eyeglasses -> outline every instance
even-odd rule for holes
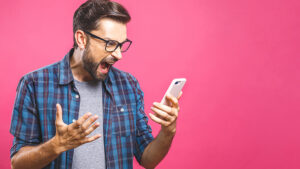
[[[106,43],[105,48],[106,51],[109,52],[114,52],[119,46],[121,50],[121,52],[126,52],[129,48],[132,42],[131,40],[127,39],[123,42],[121,43],[117,42],[119,41],[111,40],[106,40],[91,33],[86,31],[83,31],[92,37],[98,39],[99,39],[105,42]]]

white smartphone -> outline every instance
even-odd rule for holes
[[[184,78],[177,78],[175,79],[171,82],[171,83],[164,96],[161,102],[162,104],[167,105],[166,95],[169,93],[171,95],[177,98],[179,96],[180,92],[185,84],[186,83],[186,79]]]

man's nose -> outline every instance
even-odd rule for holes
[[[117,60],[121,60],[122,59],[122,55],[120,47],[118,47],[112,54],[112,56],[116,58]]]

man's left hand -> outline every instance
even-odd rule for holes
[[[168,105],[164,105],[160,103],[156,102],[154,102],[152,107],[151,108],[152,111],[156,113],[154,114],[149,113],[150,118],[155,122],[159,124],[161,124],[161,130],[164,134],[172,136],[174,136],[176,131],[176,123],[178,115],[179,110],[180,110],[178,101],[182,95],[182,93],[181,91],[178,97],[178,98],[168,95],[166,96]]]

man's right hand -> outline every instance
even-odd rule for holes
[[[92,132],[98,127],[99,127],[99,123],[94,123],[98,117],[96,116],[91,117],[91,113],[87,113],[81,117],[76,121],[69,125],[65,124],[62,119],[62,110],[61,106],[57,103],[56,108],[57,108],[55,126],[56,124],[56,135],[48,141],[38,145],[32,146],[24,146],[12,157],[11,162],[12,168],[16,169],[19,168],[25,169],[40,168],[44,167],[59,156],[63,152],[77,147],[81,145],[95,140],[99,138],[100,134],[90,137],[87,136]]]
[[[62,109],[59,103],[56,106],[57,109],[56,114],[56,119],[55,123],[56,127],[56,134],[53,138],[53,144],[55,148],[55,151],[59,154],[70,149],[72,149],[86,143],[91,142],[99,138],[100,138],[100,134],[95,135],[90,137],[86,137],[91,133],[98,127],[99,127],[99,123],[98,122],[94,123],[98,118],[98,116],[96,115],[92,117],[89,116],[93,115],[91,113],[87,113],[74,122],[68,125],[63,122],[62,117]]]

